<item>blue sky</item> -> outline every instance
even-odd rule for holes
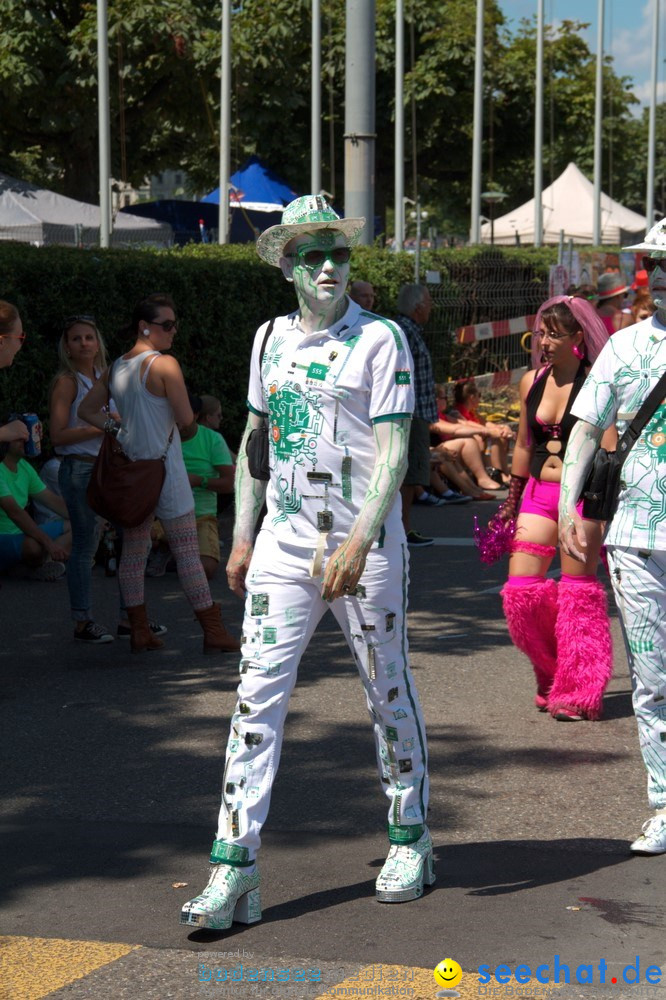
[[[653,5],[655,0],[605,0],[605,53],[614,57],[614,68],[618,74],[632,77],[634,81],[633,91],[643,104],[649,103],[650,87]],[[597,52],[597,0],[545,0],[545,20],[547,24],[567,19],[589,22],[590,26],[584,33],[591,52]],[[523,17],[536,16],[537,0],[498,0],[507,20],[516,24]],[[659,100],[666,100],[666,87],[664,81],[664,61],[666,54],[664,39],[666,32],[666,8],[662,3],[660,11],[660,64],[658,94]]]

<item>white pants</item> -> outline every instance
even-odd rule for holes
[[[608,545],[607,551],[612,584],[622,624],[626,651],[632,677],[633,705],[638,726],[641,751],[648,775],[648,797],[650,805],[657,810],[666,807],[666,551],[643,552],[639,549]]]
[[[251,860],[260,847],[260,831],[268,813],[272,785],[278,766],[289,699],[295,683],[299,662],[321,618],[330,607],[349,644],[362,681],[373,726],[380,779],[389,802],[389,836],[399,842],[402,832],[409,839],[409,828],[425,823],[428,795],[426,737],[419,701],[407,660],[406,618],[408,577],[408,550],[403,537],[371,551],[356,595],[342,597],[329,604],[321,598],[321,580],[310,577],[311,551],[279,543],[269,531],[260,531],[246,582],[247,594],[242,641],[241,679],[228,743],[217,838],[227,845],[245,848]],[[303,791],[303,807],[307,808],[307,788]]]

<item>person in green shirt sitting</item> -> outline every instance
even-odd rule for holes
[[[5,445],[6,453],[0,465],[0,573],[22,563],[32,570],[31,576],[35,579],[53,581],[64,575],[65,571],[64,561],[68,558],[71,545],[71,535],[66,506],[62,498],[47,488],[37,473],[24,457],[24,441],[18,438]],[[60,515],[59,519],[39,526],[25,509],[32,498]]]

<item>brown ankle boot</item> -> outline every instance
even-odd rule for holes
[[[129,620],[131,628],[130,643],[132,653],[136,653],[158,649],[163,647],[164,643],[152,633],[148,621],[145,604],[135,606],[126,608],[127,616]]]
[[[208,654],[219,652],[235,652],[240,650],[240,643],[226,628],[221,619],[220,603],[213,603],[209,608],[194,612],[202,627],[204,634],[204,640],[203,653]]]

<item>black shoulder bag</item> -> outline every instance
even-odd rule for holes
[[[266,419],[263,419],[261,425],[250,432],[246,445],[246,453],[248,460],[249,471],[252,478],[262,481],[268,481],[270,477],[269,452],[268,425]],[[272,318],[265,333],[259,354],[258,362],[260,381],[263,360],[268,339],[272,332],[275,320]]]
[[[612,453],[600,447],[595,454],[593,463],[583,488],[581,496],[583,500],[583,517],[590,520],[610,521],[615,513],[621,486],[620,473],[624,462],[643,429],[656,411],[666,392],[666,371],[641,406],[633,420],[618,442],[617,450]]]

